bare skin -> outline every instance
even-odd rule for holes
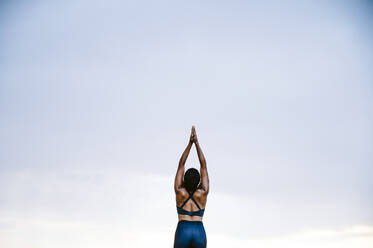
[[[194,142],[196,148],[200,164],[200,168],[201,182],[199,187],[193,195],[199,206],[203,209],[205,208],[207,200],[207,196],[209,192],[209,179],[206,165],[206,161],[202,151],[199,144],[194,126],[192,126],[191,134],[189,142],[180,159],[176,175],[175,177],[174,188],[176,196],[176,202],[177,206],[181,206],[182,203],[187,199],[189,195],[187,191],[183,186],[183,179],[185,168],[185,163],[189,154],[191,148]],[[202,221],[202,217],[198,216],[179,215],[179,213],[178,218],[179,220],[196,221]],[[199,209],[191,199],[184,205],[183,209],[190,211],[198,211]]]

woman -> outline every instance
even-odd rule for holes
[[[209,179],[205,159],[199,144],[194,126],[192,126],[191,136],[188,144],[180,159],[175,179],[174,186],[176,197],[176,202],[179,222],[178,223],[175,235],[174,244],[174,248],[205,248],[207,244],[207,240],[202,220],[209,190]],[[185,163],[186,161],[193,143],[195,144],[200,164],[200,174],[196,168],[191,168],[186,171],[184,176]]]

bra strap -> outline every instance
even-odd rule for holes
[[[201,210],[200,206],[198,204],[194,198],[193,199],[193,195],[191,198],[198,208],[200,210]]]
[[[181,208],[183,208],[185,204],[186,204],[189,199],[191,199],[191,198],[190,194],[189,196],[180,207]]]
[[[201,210],[200,206],[198,204],[194,198],[193,199],[193,194],[194,194],[196,190],[195,190],[191,193],[188,192],[190,191],[187,191],[189,195],[188,197],[180,207],[181,208],[183,208],[185,204],[186,204],[189,199],[192,199],[194,203],[195,203],[199,210]]]

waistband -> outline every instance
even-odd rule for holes
[[[203,224],[203,222],[201,221],[192,221],[184,220],[180,220],[179,219],[178,224],[186,223],[193,224]]]

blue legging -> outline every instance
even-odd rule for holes
[[[178,223],[175,235],[174,246],[174,248],[206,248],[207,242],[207,240],[205,230],[202,221],[188,221],[182,220],[178,222]]]

